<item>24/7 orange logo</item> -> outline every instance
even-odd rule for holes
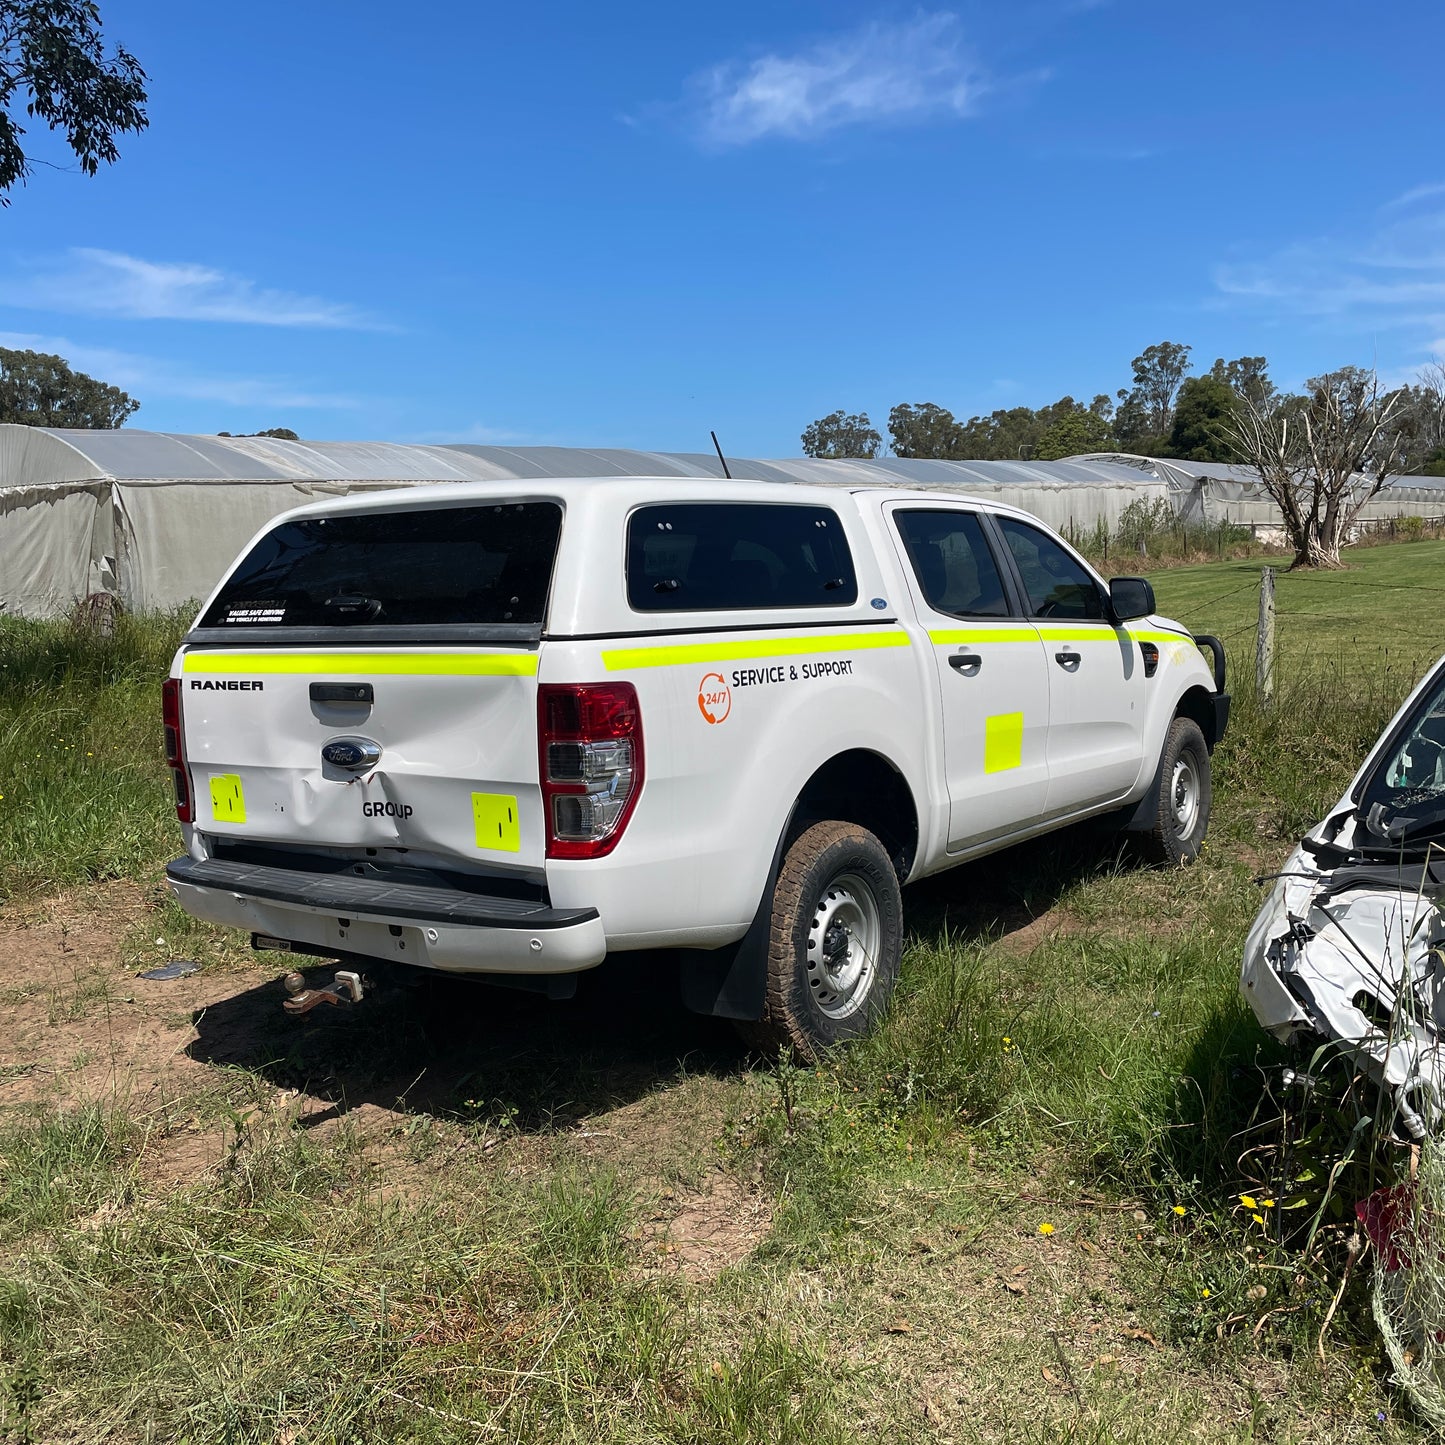
[[[726,720],[730,712],[732,698],[731,689],[722,674],[711,672],[704,675],[699,685],[698,704],[702,715],[709,724],[719,724]]]

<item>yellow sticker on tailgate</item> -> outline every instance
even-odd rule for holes
[[[210,794],[214,821],[245,824],[247,819],[241,776],[234,774],[217,774],[210,779]]]
[[[472,797],[476,844],[479,849],[496,851],[519,852],[521,840],[516,796],[474,793]]]

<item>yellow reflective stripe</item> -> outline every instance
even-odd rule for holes
[[[757,638],[735,641],[605,650],[601,654],[604,669],[608,671],[630,670],[693,663],[709,663],[759,658],[909,646],[909,636],[903,631],[867,631],[850,633],[832,633],[790,638]]]
[[[941,645],[1041,641],[1048,642],[1106,642],[1116,644],[1122,635],[1137,641],[1193,641],[1190,637],[1179,633],[1156,631],[1121,631],[1102,624],[1096,627],[1040,625],[1036,628],[1003,627],[993,628],[934,630],[929,632],[930,642]]]
[[[1039,633],[1045,642],[1105,642],[1116,644],[1125,633],[1107,624],[1101,624],[1095,627],[1063,626],[1039,626]]]
[[[182,663],[182,672],[257,675],[296,674],[512,676],[534,676],[538,668],[537,654],[417,653],[372,653],[350,652],[322,653],[251,653],[221,651],[185,654]]]
[[[929,632],[930,641],[939,645],[997,642],[1030,642],[1038,640],[1039,633],[1033,628],[1000,627],[991,629],[965,629],[933,630]]]
[[[1185,633],[1157,630],[1146,631],[1142,630],[1131,630],[1129,635],[1136,641],[1145,642],[1180,642],[1193,643],[1193,637]]]

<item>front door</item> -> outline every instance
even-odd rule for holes
[[[1125,628],[1110,622],[1106,597],[1098,580],[1058,541],[1038,527],[1012,517],[995,516],[1020,578],[1029,610],[1044,645],[1050,682],[1050,720],[1048,732],[1048,815],[1057,817],[1122,800],[1138,780],[1142,762],[1142,729],[1145,697],[1141,650]]]
[[[953,853],[1026,828],[1044,814],[1048,785],[1047,740],[1050,678],[1045,647],[1032,620],[1019,615],[1019,606],[976,512],[931,503],[925,507],[900,502],[889,507],[920,619],[928,629],[942,698],[945,774],[950,806],[948,848]]]

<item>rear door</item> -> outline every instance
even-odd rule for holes
[[[993,518],[1007,546],[1048,659],[1050,703],[1047,812],[1059,816],[1120,799],[1135,785],[1142,763],[1142,733],[1145,701],[1142,656],[1126,629],[1110,622],[1106,596],[1093,574],[1056,539],[1037,526],[999,514]]]
[[[1030,619],[1020,616],[978,513],[931,502],[925,506],[897,502],[889,506],[919,617],[928,631],[942,699],[945,773],[950,803],[948,846],[954,852],[1027,827],[1044,814],[1048,784],[1047,741],[1050,681],[1043,642]]]
[[[183,726],[198,830],[228,841],[336,850],[436,866],[540,869],[544,859],[536,721],[538,648],[562,514],[554,501],[345,512],[283,521],[254,546],[209,604],[181,659]]]

